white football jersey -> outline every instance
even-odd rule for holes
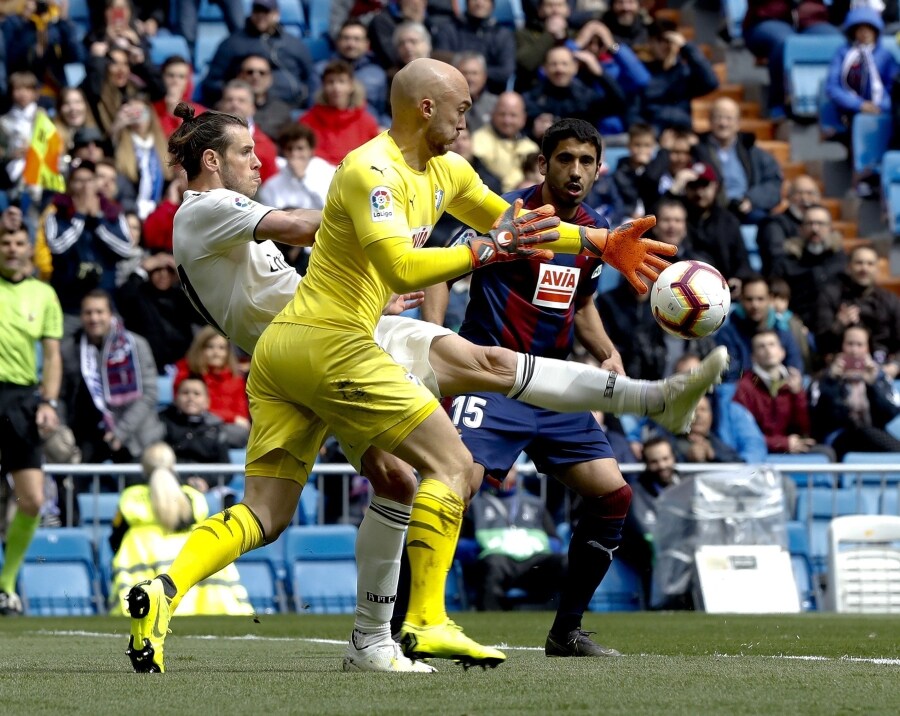
[[[174,219],[173,244],[177,268],[184,290],[204,319],[246,352],[251,353],[264,329],[292,298],[301,278],[272,241],[255,241],[255,230],[259,223],[273,208],[262,205],[239,193],[222,188],[204,192],[187,191]]]

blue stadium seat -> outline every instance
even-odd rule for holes
[[[900,466],[900,453],[884,452],[848,452],[843,456],[842,463],[849,464],[872,465]],[[845,473],[843,477],[843,486],[849,488],[860,482],[864,484],[881,484],[883,480],[889,484],[900,484],[900,471],[895,472],[876,473]]]
[[[835,484],[837,473],[815,472],[810,472],[808,466],[820,464],[830,464],[830,460],[827,455],[817,453],[779,454],[770,454],[770,461],[775,464],[795,465],[799,468],[797,472],[786,469],[781,470],[782,474],[790,478],[800,487],[825,487],[830,488]]]
[[[110,527],[102,527],[99,532],[98,538],[95,542],[97,557],[97,561],[98,577],[104,597],[109,598],[112,587],[112,578],[113,570],[112,565],[114,554],[109,543]]]
[[[761,258],[759,252],[757,241],[758,225],[741,225],[740,229],[743,242],[747,251],[751,268],[755,271],[760,271],[762,267]]]
[[[612,147],[606,146],[603,151],[603,161],[609,168],[610,175],[616,170],[621,160],[629,156],[629,151],[628,147],[614,146]]]
[[[725,16],[726,26],[731,39],[738,39],[742,38],[742,24],[747,11],[747,0],[723,0],[723,9]]]
[[[883,200],[887,208],[889,229],[896,235],[900,233],[900,151],[889,151],[884,154],[881,166],[881,177]]]
[[[790,35],[785,42],[784,69],[792,111],[795,115],[803,117],[816,117],[819,105],[819,98],[826,78],[829,65],[832,57],[840,47],[846,44],[846,39],[843,35]]]
[[[82,562],[92,573],[94,569],[94,551],[90,529],[75,527],[73,528],[55,528],[37,529],[26,553],[25,561],[36,562]]]
[[[331,7],[331,0],[305,0],[307,22],[309,29],[309,34],[310,38],[322,38],[328,36]]]
[[[194,67],[200,74],[205,75],[208,65],[222,41],[229,36],[229,32],[224,22],[200,22],[198,26],[197,39],[194,54]]]
[[[77,501],[80,518],[80,526],[90,526],[95,524],[106,525],[111,524],[118,507],[119,493],[82,493],[77,495]]]
[[[247,591],[250,602],[257,614],[273,614],[285,612],[285,597],[269,564],[265,562],[259,562],[237,561],[235,564],[238,570],[241,583]]]
[[[875,505],[870,505],[870,496],[853,490],[837,488],[833,489],[814,486],[812,489],[797,489],[797,519],[807,525],[810,559],[816,574],[826,571],[828,551],[828,525],[833,517],[857,514],[875,514]]]
[[[313,62],[317,62],[329,59],[333,53],[333,48],[330,40],[326,37],[313,37],[305,39],[305,43],[310,52]]]
[[[595,592],[589,604],[588,610],[595,612],[630,611],[640,611],[643,607],[643,589],[640,578],[636,570],[630,565],[618,559],[613,559],[609,570]]]
[[[805,524],[801,521],[796,520],[787,522],[786,528],[792,568],[802,611],[811,611],[817,608],[816,592],[813,581],[812,570]]]
[[[892,119],[890,114],[882,114],[876,115],[861,113],[854,115],[851,127],[851,140],[854,172],[880,172],[883,155],[887,150],[891,138],[892,128]]]
[[[495,0],[493,16],[499,24],[515,29],[523,27],[525,23],[525,14],[523,9],[521,0]]]
[[[357,529],[351,525],[327,525],[289,528],[286,532],[285,556],[295,608],[298,613],[351,613],[355,610],[356,594],[356,583],[355,544]]]
[[[27,614],[35,616],[84,616],[98,614],[99,595],[95,590],[91,572],[82,562],[25,562],[19,574],[17,590],[23,601]]]
[[[89,10],[87,0],[69,0],[68,6],[69,10],[69,19],[79,24],[88,25],[89,19]]]
[[[207,0],[201,0],[198,10],[198,22],[224,22],[224,16],[219,6]],[[249,12],[249,4],[245,4],[247,12]]]
[[[879,514],[886,515],[896,515],[900,516],[900,486],[896,489],[888,489],[882,496],[881,502],[879,506]]]
[[[79,87],[86,77],[86,69],[84,64],[79,62],[77,62],[64,64],[64,73],[67,87]]]
[[[158,34],[150,38],[150,60],[154,65],[161,66],[170,56],[180,56],[189,62],[191,58],[191,53],[187,41],[183,36],[176,34]]]
[[[174,397],[174,375],[167,374],[157,376],[157,405],[158,409],[162,409],[172,404]]]
[[[468,607],[468,601],[464,579],[462,565],[459,560],[454,560],[448,574],[445,589],[445,603],[447,611],[465,611]]]

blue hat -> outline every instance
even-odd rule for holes
[[[880,13],[872,7],[866,6],[859,6],[853,8],[849,11],[843,24],[842,29],[845,34],[849,34],[857,26],[863,24],[869,25],[876,29],[879,35],[884,31],[884,23]]]

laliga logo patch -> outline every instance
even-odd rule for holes
[[[245,197],[242,196],[234,198],[234,206],[238,209],[245,210],[249,208],[251,204],[251,200]]]
[[[394,216],[393,205],[393,197],[389,188],[382,186],[374,188],[370,193],[370,203],[371,217],[374,222],[380,222],[392,220]]]

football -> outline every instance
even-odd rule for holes
[[[702,261],[688,260],[675,263],[662,271],[651,289],[650,303],[653,314],[659,325],[670,334],[686,339],[694,339],[711,335],[721,327],[728,315],[731,303],[730,289],[724,277],[715,267]]]

